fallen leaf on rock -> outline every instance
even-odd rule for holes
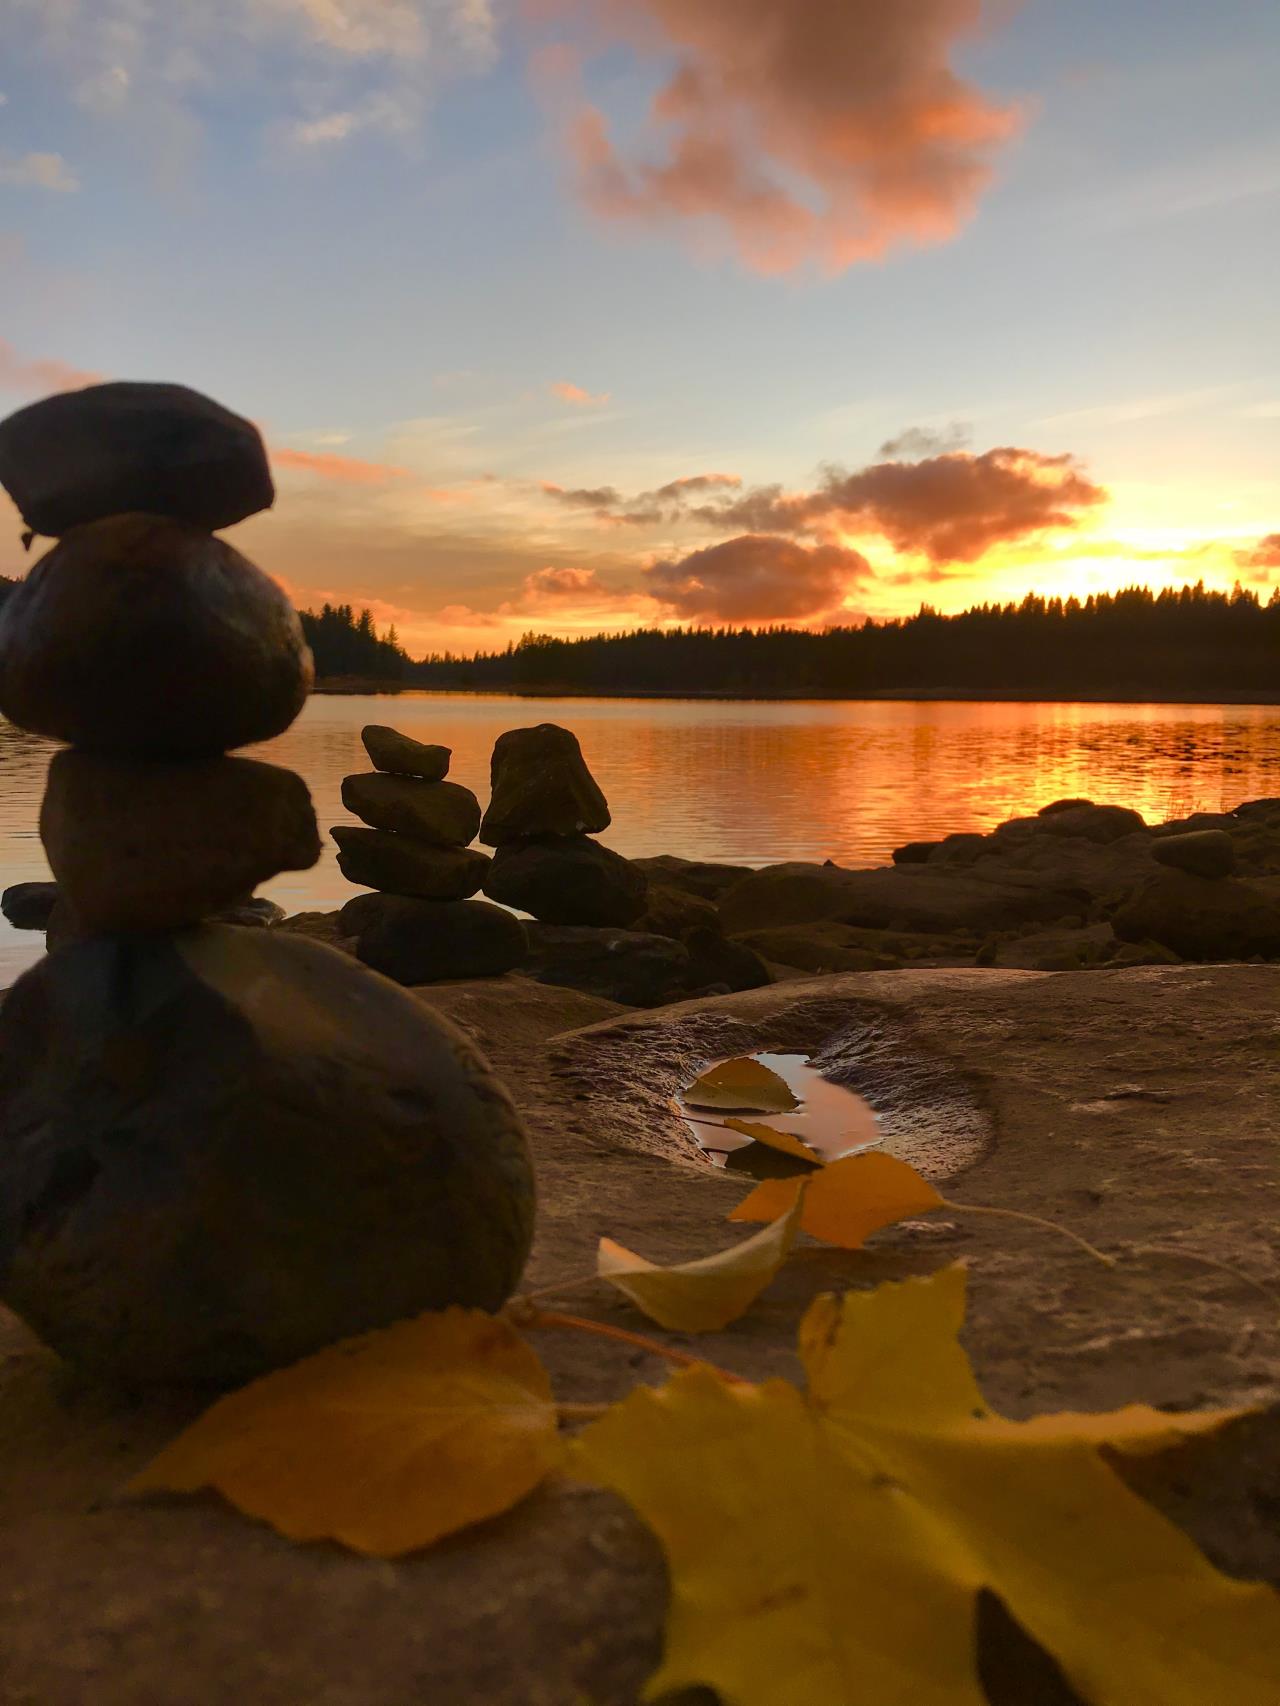
[[[724,1109],[747,1109],[760,1112],[789,1112],[800,1104],[783,1078],[762,1063],[746,1057],[725,1061],[700,1076],[684,1094],[685,1103],[693,1107]]]
[[[985,1706],[975,1662],[975,1605],[985,1589],[1054,1657],[1080,1698],[1101,1706],[1273,1706],[1280,1697],[1280,1598],[1269,1587],[1233,1580],[1216,1571],[1185,1535],[1123,1484],[1096,1449],[1106,1442],[1130,1451],[1218,1428],[1237,1413],[1169,1414],[1134,1406],[1110,1416],[1045,1415],[1028,1422],[1011,1422],[987,1409],[957,1337],[964,1313],[964,1270],[953,1266],[929,1278],[816,1301],[800,1330],[808,1393],[778,1379],[757,1387],[730,1385],[706,1368],[679,1374],[661,1389],[640,1388],[586,1430],[574,1448],[573,1465],[588,1479],[617,1490],[659,1535],[672,1578],[665,1658],[644,1697],[702,1685],[729,1706]]]
[[[939,1209],[946,1204],[935,1188],[907,1163],[879,1151],[845,1157],[806,1177],[764,1181],[726,1217],[732,1221],[771,1221],[787,1212],[798,1193],[802,1198],[800,1230],[823,1241],[843,1248],[856,1249],[873,1233],[900,1220]]]
[[[802,1140],[798,1135],[774,1128],[766,1124],[730,1117],[723,1122],[726,1127],[770,1148],[815,1167],[826,1166],[825,1159]]]
[[[706,1258],[667,1267],[656,1266],[607,1238],[599,1242],[597,1274],[628,1296],[647,1316],[669,1330],[687,1332],[711,1331],[724,1327],[744,1313],[777,1273],[794,1243],[799,1221],[799,1202],[794,1200],[772,1224],[745,1242]]]
[[[190,1492],[213,1487],[244,1513],[266,1521],[293,1541],[333,1539],[363,1554],[392,1557],[427,1545],[447,1534],[507,1510],[535,1488],[561,1459],[557,1415],[548,1376],[535,1352],[507,1322],[479,1311],[455,1309],[425,1315],[329,1348],[223,1398],[164,1450],[129,1485],[128,1492]]]

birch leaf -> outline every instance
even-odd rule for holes
[[[697,1332],[721,1329],[744,1313],[775,1276],[793,1245],[798,1228],[800,1206],[797,1199],[767,1228],[736,1246],[701,1259],[667,1267],[656,1266],[607,1238],[599,1242],[597,1273],[631,1299],[651,1320],[672,1331]]]
[[[798,1193],[803,1197],[799,1229],[822,1241],[847,1249],[859,1249],[870,1234],[901,1220],[928,1213],[946,1205],[937,1191],[909,1164],[879,1151],[845,1157],[807,1177],[764,1181],[727,1216],[730,1221],[770,1221],[787,1212]]]
[[[678,1375],[662,1389],[639,1389],[583,1433],[573,1456],[580,1473],[619,1492],[657,1534],[667,1554],[672,1589],[663,1665],[646,1688],[646,1700],[683,1688],[710,1687],[725,1706],[986,1706],[975,1663],[974,1617],[979,1591],[991,1592],[1056,1660],[1079,1697],[1098,1706],[1272,1706],[1280,1696],[1280,1598],[1267,1586],[1233,1580],[1216,1571],[1186,1536],[1122,1483],[1097,1448],[1147,1449],[1169,1438],[1212,1431],[1240,1412],[1169,1414],[1134,1406],[1109,1416],[1046,1415],[1029,1422],[1010,1422],[985,1406],[957,1336],[964,1312],[964,1270],[951,1267],[930,1278],[817,1301],[801,1329],[808,1393],[778,1379],[755,1388],[730,1385],[705,1368]]]
[[[783,1079],[768,1066],[747,1057],[741,1057],[721,1063],[700,1076],[683,1095],[689,1107],[748,1110],[771,1113],[788,1112],[798,1107],[797,1098]]]
[[[456,1308],[415,1318],[329,1348],[219,1400],[130,1483],[129,1492],[217,1490],[246,1515],[264,1520],[293,1541],[333,1539],[360,1553],[392,1557],[423,1547],[449,1533],[503,1512],[531,1492],[560,1460],[557,1419],[548,1377],[535,1352],[506,1321],[478,1311]]]
[[[803,1162],[812,1167],[820,1167],[826,1164],[824,1158],[809,1146],[796,1134],[781,1130],[760,1122],[747,1121],[739,1118],[729,1117],[723,1122],[726,1127],[774,1150]]]

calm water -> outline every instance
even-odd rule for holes
[[[552,720],[574,729],[610,801],[615,822],[604,839],[627,856],[665,853],[758,865],[792,858],[874,866],[903,841],[983,828],[1069,794],[1134,806],[1152,821],[1280,792],[1280,707],[919,702],[768,702],[545,699],[405,693],[401,696],[313,696],[293,729],[256,752],[299,771],[311,786],[322,827],[351,820],[338,800],[342,776],[367,767],[358,733],[365,722],[381,722],[455,749],[451,776],[486,797],[489,754],[496,736],[511,727]],[[0,722],[0,880],[5,884],[49,875],[35,828],[49,746]],[[283,877],[263,890],[291,911],[337,906],[354,892],[338,872],[331,847],[315,870]],[[42,937],[4,928],[0,938],[0,982],[7,982],[41,950]]]

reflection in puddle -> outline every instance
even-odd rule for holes
[[[725,1117],[737,1116],[797,1135],[828,1162],[881,1142],[877,1114],[861,1096],[830,1081],[808,1064],[809,1055],[762,1053],[749,1057],[783,1078],[800,1105],[787,1113],[769,1113],[752,1107],[703,1109],[690,1103],[684,1095],[680,1099],[681,1110],[693,1136],[713,1164],[758,1177],[793,1175],[797,1170],[796,1161],[724,1126]]]

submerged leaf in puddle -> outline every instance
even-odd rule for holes
[[[827,1164],[824,1158],[811,1148],[796,1134],[775,1128],[764,1123],[747,1121],[739,1118],[729,1117],[723,1122],[728,1128],[786,1156],[794,1158],[811,1166],[823,1166]]]
[[[686,1104],[693,1107],[724,1109],[743,1109],[761,1112],[789,1112],[800,1104],[783,1077],[761,1062],[745,1056],[723,1062],[703,1073],[684,1094]]]
[[[726,1217],[732,1221],[773,1221],[794,1206],[797,1196],[802,1197],[800,1230],[823,1241],[846,1249],[858,1249],[870,1234],[911,1216],[930,1213],[946,1205],[935,1188],[907,1163],[882,1152],[869,1152],[845,1157],[808,1176],[765,1180]]]

